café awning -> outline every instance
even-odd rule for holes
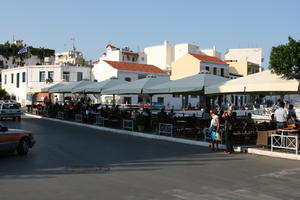
[[[49,87],[41,88],[41,92],[47,92],[48,93],[50,89],[52,89],[64,86],[69,83],[67,82],[62,82],[54,84],[53,85]]]
[[[204,88],[210,85],[218,83],[223,83],[227,81],[228,79],[223,77],[209,74],[202,73],[204,74],[198,74],[184,78],[164,83],[145,89],[144,88],[144,93],[153,94],[160,94],[181,93],[194,93],[198,92],[203,91]]]
[[[116,79],[109,79],[99,82],[94,82],[90,84],[75,88],[71,91],[74,93],[101,93],[102,91],[102,90],[111,88],[115,86],[124,84],[128,83],[127,81]]]
[[[69,84],[58,87],[52,88],[53,89],[49,89],[49,93],[72,93],[72,90],[76,88],[77,88],[90,84],[94,83],[90,81],[86,81],[84,80],[82,81],[70,83]]]
[[[246,93],[259,93],[278,94],[282,93],[286,94],[291,93],[295,93],[299,92],[299,80],[294,79],[288,80],[281,77],[275,74],[271,73],[270,69],[262,72],[253,74],[243,77],[227,81],[228,82],[211,85],[205,88],[205,94],[213,94]]]
[[[125,83],[127,84],[119,85],[102,91],[104,92],[101,93],[110,95],[115,94],[141,94],[145,92],[143,91],[152,86],[163,83],[169,81],[169,79],[167,78],[154,78],[150,77],[152,78],[145,78],[141,79],[131,82]]]

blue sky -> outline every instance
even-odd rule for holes
[[[211,48],[214,44],[223,56],[227,48],[262,47],[265,60],[264,67],[268,67],[269,56],[272,46],[287,43],[287,37],[291,36],[298,40],[300,39],[300,0],[221,0],[210,1],[196,0],[116,0],[112,1],[106,0],[29,0],[25,1],[15,0],[1,1],[0,43],[11,40],[14,34],[16,39],[21,39],[32,46],[52,48],[59,52],[68,50],[71,46],[71,37],[76,37],[76,47],[83,52],[87,59],[97,60],[100,55],[105,51],[106,44],[111,43],[117,47],[130,46],[133,50],[142,49],[147,46],[161,44],[164,40],[168,40],[173,44],[186,42],[196,44],[203,48]]]

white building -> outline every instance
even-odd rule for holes
[[[2,87],[12,96],[16,98],[16,99],[22,106],[27,105],[32,103],[32,94],[40,91],[41,89],[63,81],[70,82],[76,82],[84,79],[89,80],[91,79],[91,67],[87,66],[79,66],[57,65],[25,65],[27,66],[18,67],[7,69],[2,70]]]
[[[93,80],[99,82],[113,77],[130,82],[150,76],[159,78],[163,78],[170,81],[170,76],[164,71],[153,65],[140,64],[129,62],[120,62],[114,61],[100,60],[95,62],[92,71],[93,76]],[[177,109],[181,108],[181,98],[172,99],[172,95],[156,95],[152,97],[152,102],[159,102],[164,104],[169,109],[173,108]],[[116,103],[121,104],[130,104],[147,103],[144,100],[146,99],[145,95],[120,95],[115,97],[116,99]],[[112,95],[102,95],[101,100],[104,103],[109,103],[112,99]],[[150,100],[147,101],[150,102]]]
[[[106,47],[106,52],[101,55],[99,59],[100,61],[103,60],[115,61],[122,62],[128,62],[135,63],[146,64],[147,63],[146,56],[143,52],[133,52],[129,47],[119,48],[116,47],[110,44],[109,43]]]
[[[262,65],[263,61],[262,52],[262,48],[237,48],[233,49],[228,49],[226,53],[225,54],[225,60],[245,61],[251,62],[256,64],[259,65],[260,69],[259,71],[262,71]]]
[[[147,47],[144,50],[145,53],[147,58],[147,64],[151,64],[156,66],[162,69],[162,70],[169,71],[170,73],[172,64],[187,53],[200,54],[221,58],[221,53],[217,51],[215,47],[211,49],[200,49],[200,47],[196,45],[187,43],[177,44],[173,46],[167,41],[163,41],[165,42],[161,45],[158,45]]]

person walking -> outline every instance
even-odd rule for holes
[[[210,111],[211,119],[212,117],[210,127],[209,129],[211,134],[211,145],[212,151],[218,151],[218,145],[219,141],[217,137],[217,134],[220,134],[220,120],[218,115],[218,111],[215,109],[214,109]],[[215,147],[216,145],[216,149]]]
[[[287,118],[287,113],[285,109],[284,108],[285,105],[284,102],[280,101],[278,106],[279,106],[276,110],[274,114],[275,114],[275,118],[277,123],[277,129],[279,129],[286,128]]]
[[[296,115],[296,114],[293,104],[289,104],[287,112],[287,116],[289,120],[290,119],[292,115]]]
[[[226,150],[225,152],[230,154],[234,152],[233,143],[233,134],[236,120],[232,113],[232,110],[227,110],[229,111],[225,111],[222,117],[223,117],[225,122],[224,126],[225,130],[225,140]]]

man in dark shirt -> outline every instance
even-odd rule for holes
[[[235,124],[235,116],[233,115],[231,110],[227,110],[229,111],[225,111],[222,117],[224,118],[225,124],[225,135],[226,153],[232,153],[234,152],[233,145],[233,135]]]

